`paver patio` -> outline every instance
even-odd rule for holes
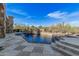
[[[12,34],[7,34],[5,38],[1,38],[0,41],[0,46],[3,46],[5,48],[1,51],[0,52],[0,56],[62,56],[62,54],[52,49],[49,44],[41,44],[33,43],[29,43],[23,39],[24,38],[20,36],[16,36],[13,32]]]

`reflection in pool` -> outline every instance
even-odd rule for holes
[[[42,35],[25,35],[24,33],[25,40],[32,43],[39,43],[50,44],[51,42],[51,40],[49,38],[41,36]]]

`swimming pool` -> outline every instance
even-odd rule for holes
[[[32,35],[28,34],[30,35],[24,34],[24,37],[26,41],[33,43],[37,43],[50,44],[51,42],[51,41],[49,37],[46,38],[40,35]]]

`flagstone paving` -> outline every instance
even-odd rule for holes
[[[6,34],[6,37],[5,38],[1,38],[0,41],[0,46],[3,46],[4,49],[1,51],[0,52],[0,56],[62,56],[62,54],[52,49],[49,44],[39,44],[33,43],[29,43],[22,38],[21,36],[17,36],[13,33],[11,34]]]

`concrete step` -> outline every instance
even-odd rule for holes
[[[58,51],[64,55],[65,56],[77,56],[77,55],[71,52],[64,49],[58,47],[54,45],[52,46],[51,46],[54,50]]]
[[[59,42],[57,42],[56,45],[58,47],[71,52],[75,54],[79,55],[79,49],[72,47],[68,45],[63,44]]]
[[[79,45],[74,44],[63,41],[60,41],[61,43],[72,47],[79,49]]]

